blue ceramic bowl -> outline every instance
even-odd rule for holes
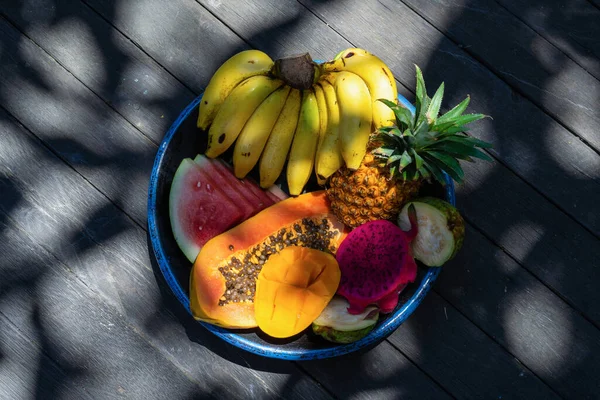
[[[150,179],[148,202],[148,225],[151,244],[158,265],[168,285],[185,309],[190,313],[189,290],[189,277],[192,265],[179,249],[173,237],[169,219],[168,204],[170,185],[175,172],[183,158],[194,157],[206,149],[206,135],[201,134],[196,127],[197,110],[201,95],[185,108],[166,134],[158,150]],[[267,357],[291,360],[301,360],[329,358],[371,348],[387,337],[412,314],[429,290],[440,272],[440,268],[427,268],[420,266],[417,280],[411,284],[401,293],[399,303],[395,311],[380,319],[375,328],[364,338],[351,344],[339,345],[328,342],[312,333],[310,329],[303,333],[288,340],[277,340],[267,337],[258,330],[229,330],[199,321],[203,327],[227,342],[244,350]],[[452,180],[446,175],[446,185],[442,187],[438,185],[423,189],[426,193],[443,198],[451,204],[455,204],[454,186]],[[414,112],[414,107],[403,97],[399,95],[399,101]]]

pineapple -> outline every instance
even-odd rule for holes
[[[414,114],[402,106],[387,100],[380,100],[394,111],[396,118],[396,125],[381,128],[372,134],[367,153],[358,169],[353,170],[343,167],[332,175],[328,183],[327,193],[333,211],[342,222],[351,227],[355,227],[371,220],[395,220],[404,204],[417,196],[423,183],[435,180],[444,186],[445,182],[444,171],[459,184],[465,176],[458,160],[473,162],[473,158],[492,160],[487,154],[477,148],[491,148],[491,144],[463,134],[467,124],[486,117],[482,114],[463,114],[469,103],[469,97],[442,116],[438,118],[444,90],[443,82],[431,99],[427,95],[422,71],[416,66],[416,110]]]

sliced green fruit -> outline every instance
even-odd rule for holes
[[[329,341],[336,343],[350,343],[358,340],[364,337],[374,328],[379,316],[379,311],[377,307],[373,306],[369,306],[360,314],[355,315],[348,312],[349,302],[341,296],[335,295],[320,315],[313,321],[312,326],[313,332]]]
[[[414,258],[431,267],[438,267],[454,257],[463,244],[465,229],[464,220],[456,208],[446,201],[432,197],[423,197],[405,204],[398,218],[398,225],[404,230],[410,229],[407,210],[410,204],[414,204],[417,214],[418,234],[411,244]]]

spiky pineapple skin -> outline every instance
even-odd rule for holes
[[[400,178],[391,178],[387,168],[377,165],[375,158],[369,151],[358,169],[354,170],[343,167],[330,177],[326,191],[332,211],[344,224],[352,228],[374,220],[395,220],[405,203],[417,196],[422,184],[422,180],[404,181]]]
[[[353,228],[372,220],[395,220],[404,204],[416,197],[424,181],[435,181],[445,186],[446,174],[460,184],[465,174],[458,160],[471,162],[476,158],[491,161],[491,157],[479,149],[490,148],[491,144],[465,134],[467,124],[487,117],[482,114],[463,114],[470,101],[469,97],[441,116],[439,115],[444,89],[444,82],[437,90],[432,98],[428,97],[422,72],[416,65],[417,79],[415,110],[411,111],[398,103],[384,99],[379,99],[394,111],[396,122],[390,126],[381,127],[371,135],[365,157],[357,171],[343,167],[329,178],[327,193],[332,209],[336,216],[348,226]]]

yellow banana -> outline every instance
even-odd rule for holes
[[[197,127],[205,131],[213,121],[218,111],[222,104],[231,92],[239,83],[248,78],[255,75],[267,75],[274,63],[272,59],[264,52],[257,50],[245,50],[234,55],[222,64],[212,76],[203,94],[202,99],[199,105],[199,113],[197,121]]]
[[[287,182],[290,195],[295,196],[299,195],[308,181],[313,169],[320,125],[319,115],[319,111],[314,90],[304,90],[298,123],[290,151],[287,168]]]
[[[339,141],[339,125],[340,121],[338,104],[334,86],[329,81],[324,79],[319,83],[323,90],[325,96],[327,113],[328,114],[327,125],[323,140],[318,148],[315,160],[315,170],[319,182],[323,182],[336,171],[343,166],[344,162],[341,153]]]
[[[334,58],[334,60],[341,58],[343,58],[356,55],[357,56],[369,56],[373,54],[364,49],[360,48],[348,48],[338,53]]]
[[[279,177],[284,167],[297,125],[300,111],[302,94],[300,90],[292,88],[286,100],[282,110],[269,136],[262,153],[259,163],[260,186],[265,189],[271,187]]]
[[[238,137],[234,148],[233,159],[234,172],[236,176],[241,179],[245,177],[254,167],[258,161],[270,134],[281,112],[290,91],[291,87],[287,85],[283,85],[270,94],[257,108],[244,126]]]
[[[366,153],[366,149],[371,131],[372,115],[372,100],[367,85],[360,76],[348,71],[340,71],[337,76],[334,85],[339,108],[340,123],[339,126],[340,147],[342,156],[348,168],[355,170],[359,167]]]
[[[323,89],[320,85],[314,83],[313,87],[319,111],[319,118],[320,122],[319,133],[319,137],[317,147],[317,152],[321,145],[327,128],[328,120],[327,106]],[[318,185],[324,185],[325,181],[317,175]],[[315,173],[319,161],[315,158]]]
[[[225,100],[216,115],[208,131],[208,143],[206,152],[206,156],[214,158],[226,151],[237,138],[246,123],[256,109],[265,99],[270,94],[283,85],[283,81],[260,75],[249,77],[237,86]]]
[[[396,102],[398,94],[396,82],[391,71],[383,61],[376,56],[364,51],[360,52],[361,49],[352,48],[340,53],[341,57],[334,60],[323,64],[322,69],[327,72],[342,71],[350,71],[360,76],[366,83],[372,98],[373,103],[372,107],[373,111],[373,128],[377,129],[383,126],[391,126],[395,121],[395,116],[392,110],[388,106],[377,100],[382,98]]]

